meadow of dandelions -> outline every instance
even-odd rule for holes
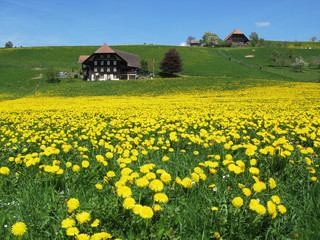
[[[320,123],[319,87],[315,85],[292,84],[285,87],[264,87],[233,92],[212,92],[188,95],[178,94],[160,97],[127,97],[27,98],[0,102],[0,216],[1,225],[0,235],[7,239],[21,238],[30,239],[240,239],[258,238],[268,236],[275,238],[298,236],[303,219],[296,217],[304,210],[299,207],[304,195],[318,186],[319,171]]]

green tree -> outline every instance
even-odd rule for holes
[[[160,68],[163,74],[168,75],[173,75],[174,73],[178,73],[182,71],[183,62],[179,53],[177,50],[172,48],[173,49],[169,49],[165,54],[164,57],[160,62]]]
[[[59,78],[58,77],[58,70],[53,67],[49,67],[46,73],[47,81],[47,82],[52,83],[60,82]]]
[[[311,41],[314,42],[318,39],[316,38],[318,37],[314,36],[312,38],[311,36]]]
[[[139,74],[143,75],[144,76],[149,74],[150,73],[148,63],[145,59],[142,59],[140,62],[140,67]]]
[[[218,37],[219,36],[215,34],[210,32],[205,32],[203,36],[202,37],[202,41],[201,39],[202,44],[208,47],[216,47],[222,44],[224,42]]]
[[[269,58],[269,60],[271,63],[275,63],[276,66],[283,66],[285,62],[284,59],[283,54],[280,52],[276,50],[274,50]]]
[[[318,65],[318,69],[320,69],[320,55],[317,57],[315,57],[313,62],[317,67]]]
[[[5,44],[5,48],[13,48],[13,43],[10,41]]]
[[[252,47],[254,47],[258,44],[259,40],[258,34],[256,32],[252,32],[249,36],[250,40],[251,40],[250,42]]]

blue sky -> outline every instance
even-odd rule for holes
[[[320,0],[266,0],[262,1],[242,0],[159,0],[93,0],[89,1],[79,0],[0,0],[0,47],[4,46],[6,42],[11,41],[16,46],[68,46],[91,45],[101,45],[105,42],[110,45],[143,44],[179,45],[185,41],[189,35],[200,39],[205,32],[209,31],[214,33],[223,39],[236,28],[248,36],[253,32],[257,32],[260,37],[266,40],[296,41],[309,41],[312,36],[316,36],[320,41]]]

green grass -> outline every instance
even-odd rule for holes
[[[261,64],[263,70],[272,74],[276,74],[282,76],[285,80],[285,78],[289,78],[298,81],[310,81],[315,82],[319,77],[320,73],[320,69],[313,65],[313,57],[320,57],[320,49],[301,49],[279,48],[234,48],[230,49],[226,49],[220,50],[222,54],[226,55],[241,64],[246,65],[249,67],[254,67],[258,70]],[[294,55],[292,56],[297,57],[301,56],[306,61],[310,63],[310,67],[303,68],[303,72],[298,71],[294,70],[289,66],[279,67],[275,67],[273,62],[272,64],[269,59],[271,55],[274,50],[280,52],[284,55],[287,55],[290,51]],[[244,57],[249,55],[254,55],[254,57]]]
[[[0,49],[0,83],[1,87],[0,92],[0,99],[16,98],[35,93],[36,91],[47,92],[53,91],[58,95],[70,96],[82,94],[85,95],[111,95],[136,94],[140,95],[144,93],[151,95],[156,95],[168,92],[188,92],[193,88],[200,90],[216,89],[220,84],[224,85],[227,80],[231,86],[240,79],[244,79],[242,84],[246,85],[246,81],[252,81],[249,79],[261,79],[307,81],[315,81],[319,76],[319,70],[313,68],[305,69],[303,73],[291,71],[291,68],[274,68],[267,66],[270,64],[268,59],[270,55],[275,48],[255,48],[256,52],[252,52],[252,48],[234,48],[216,49],[201,47],[188,47],[166,46],[144,45],[125,45],[121,46],[111,46],[112,48],[136,54],[148,61],[150,70],[152,70],[152,61],[155,60],[155,71],[159,73],[159,63],[167,50],[174,47],[179,51],[184,63],[182,75],[192,76],[187,79],[158,79],[151,81],[130,81],[95,83],[76,80],[70,84],[64,80],[59,84],[53,85],[45,82],[46,78],[40,79],[31,79],[45,73],[47,68],[52,66],[57,68],[62,71],[73,71],[78,72],[80,69],[78,62],[79,55],[91,55],[99,46],[52,47],[42,47],[7,49]],[[293,49],[294,53],[309,60],[314,56],[320,55],[320,49]],[[255,58],[246,58],[243,56],[255,54]],[[231,57],[237,61],[230,61],[228,57],[221,56],[223,54]],[[259,65],[263,65],[263,71],[258,70]],[[287,49],[277,49],[283,52],[290,51]],[[202,76],[207,78],[200,78],[197,76]]]

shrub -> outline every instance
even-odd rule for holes
[[[59,78],[58,77],[58,70],[53,67],[49,67],[46,73],[47,81],[47,82],[52,83],[60,82]]]

